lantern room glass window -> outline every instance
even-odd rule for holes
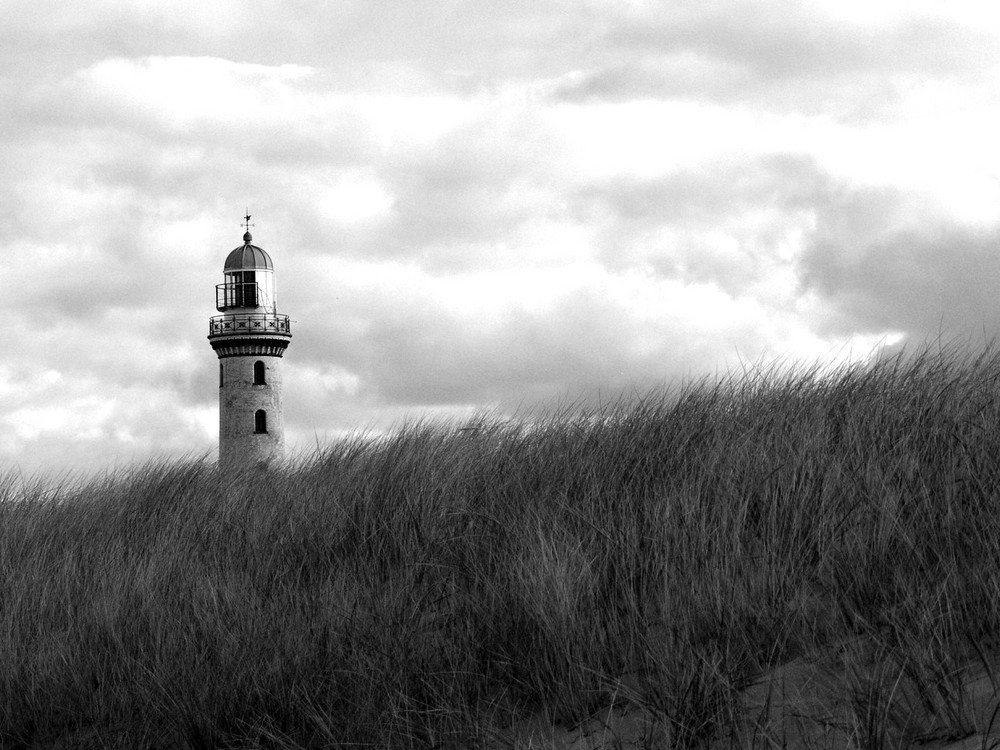
[[[255,272],[251,271],[245,271],[232,273],[231,277],[234,284],[233,293],[235,307],[256,307],[258,303],[257,300],[257,286],[255,278]]]
[[[217,286],[217,308],[221,311],[232,308],[247,307],[257,307],[261,304],[264,297],[260,292],[255,271],[237,271],[226,273],[226,284]]]

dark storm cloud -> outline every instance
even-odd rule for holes
[[[872,205],[852,213],[846,210],[833,222],[821,221],[816,234],[802,260],[802,277],[805,288],[815,291],[825,302],[828,311],[818,323],[823,331],[837,334],[853,331],[875,332],[890,329],[905,333],[910,340],[923,341],[943,334],[961,336],[986,334],[989,339],[1000,333],[1000,299],[995,292],[1000,284],[1000,229],[973,229],[942,220],[895,228],[887,218],[894,212],[878,210],[879,204],[884,208],[887,201],[873,195]]]

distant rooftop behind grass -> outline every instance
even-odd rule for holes
[[[0,483],[0,740],[2,747],[266,747],[270,748],[524,746],[519,727],[532,715],[567,727],[612,710],[642,711],[645,729],[635,741],[649,747],[779,747],[788,728],[782,719],[751,709],[747,688],[779,665],[839,649],[842,693],[799,725],[838,747],[902,747],[980,733],[989,718],[962,696],[970,670],[992,670],[1000,620],[1000,352],[933,348],[836,370],[748,371],[741,376],[700,382],[582,413],[569,411],[520,423],[484,418],[468,431],[453,425],[414,424],[387,437],[341,441],[292,466],[223,477],[208,462],[155,463],[78,484],[30,481],[11,473]]]

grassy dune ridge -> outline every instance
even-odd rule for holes
[[[746,688],[766,671],[804,655],[841,647],[850,711],[830,718],[855,747],[895,747],[981,732],[961,689],[970,668],[991,668],[1000,614],[1000,350],[976,354],[946,347],[838,370],[756,371],[604,407],[515,422],[483,417],[476,431],[423,423],[404,427],[388,438],[345,440],[294,466],[223,478],[207,463],[150,464],[75,486],[4,476],[0,483],[0,744],[4,747],[414,747],[516,745],[518,719],[540,713],[569,726],[611,706],[644,709],[650,747],[780,746],[778,731],[745,703]]]

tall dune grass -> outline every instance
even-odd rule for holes
[[[508,746],[518,743],[518,719],[535,714],[569,726],[613,705],[638,707],[654,719],[650,747],[779,746],[782,739],[744,703],[745,688],[770,669],[804,655],[839,647],[853,707],[835,722],[854,747],[894,747],[981,730],[962,698],[961,682],[971,662],[990,666],[1000,621],[1000,351],[976,355],[941,349],[839,370],[755,373],[696,384],[595,410],[510,422],[484,416],[473,431],[431,424],[407,425],[388,438],[345,440],[294,466],[223,477],[206,463],[152,464],[77,485],[0,479],[0,746],[17,747],[286,748]]]

